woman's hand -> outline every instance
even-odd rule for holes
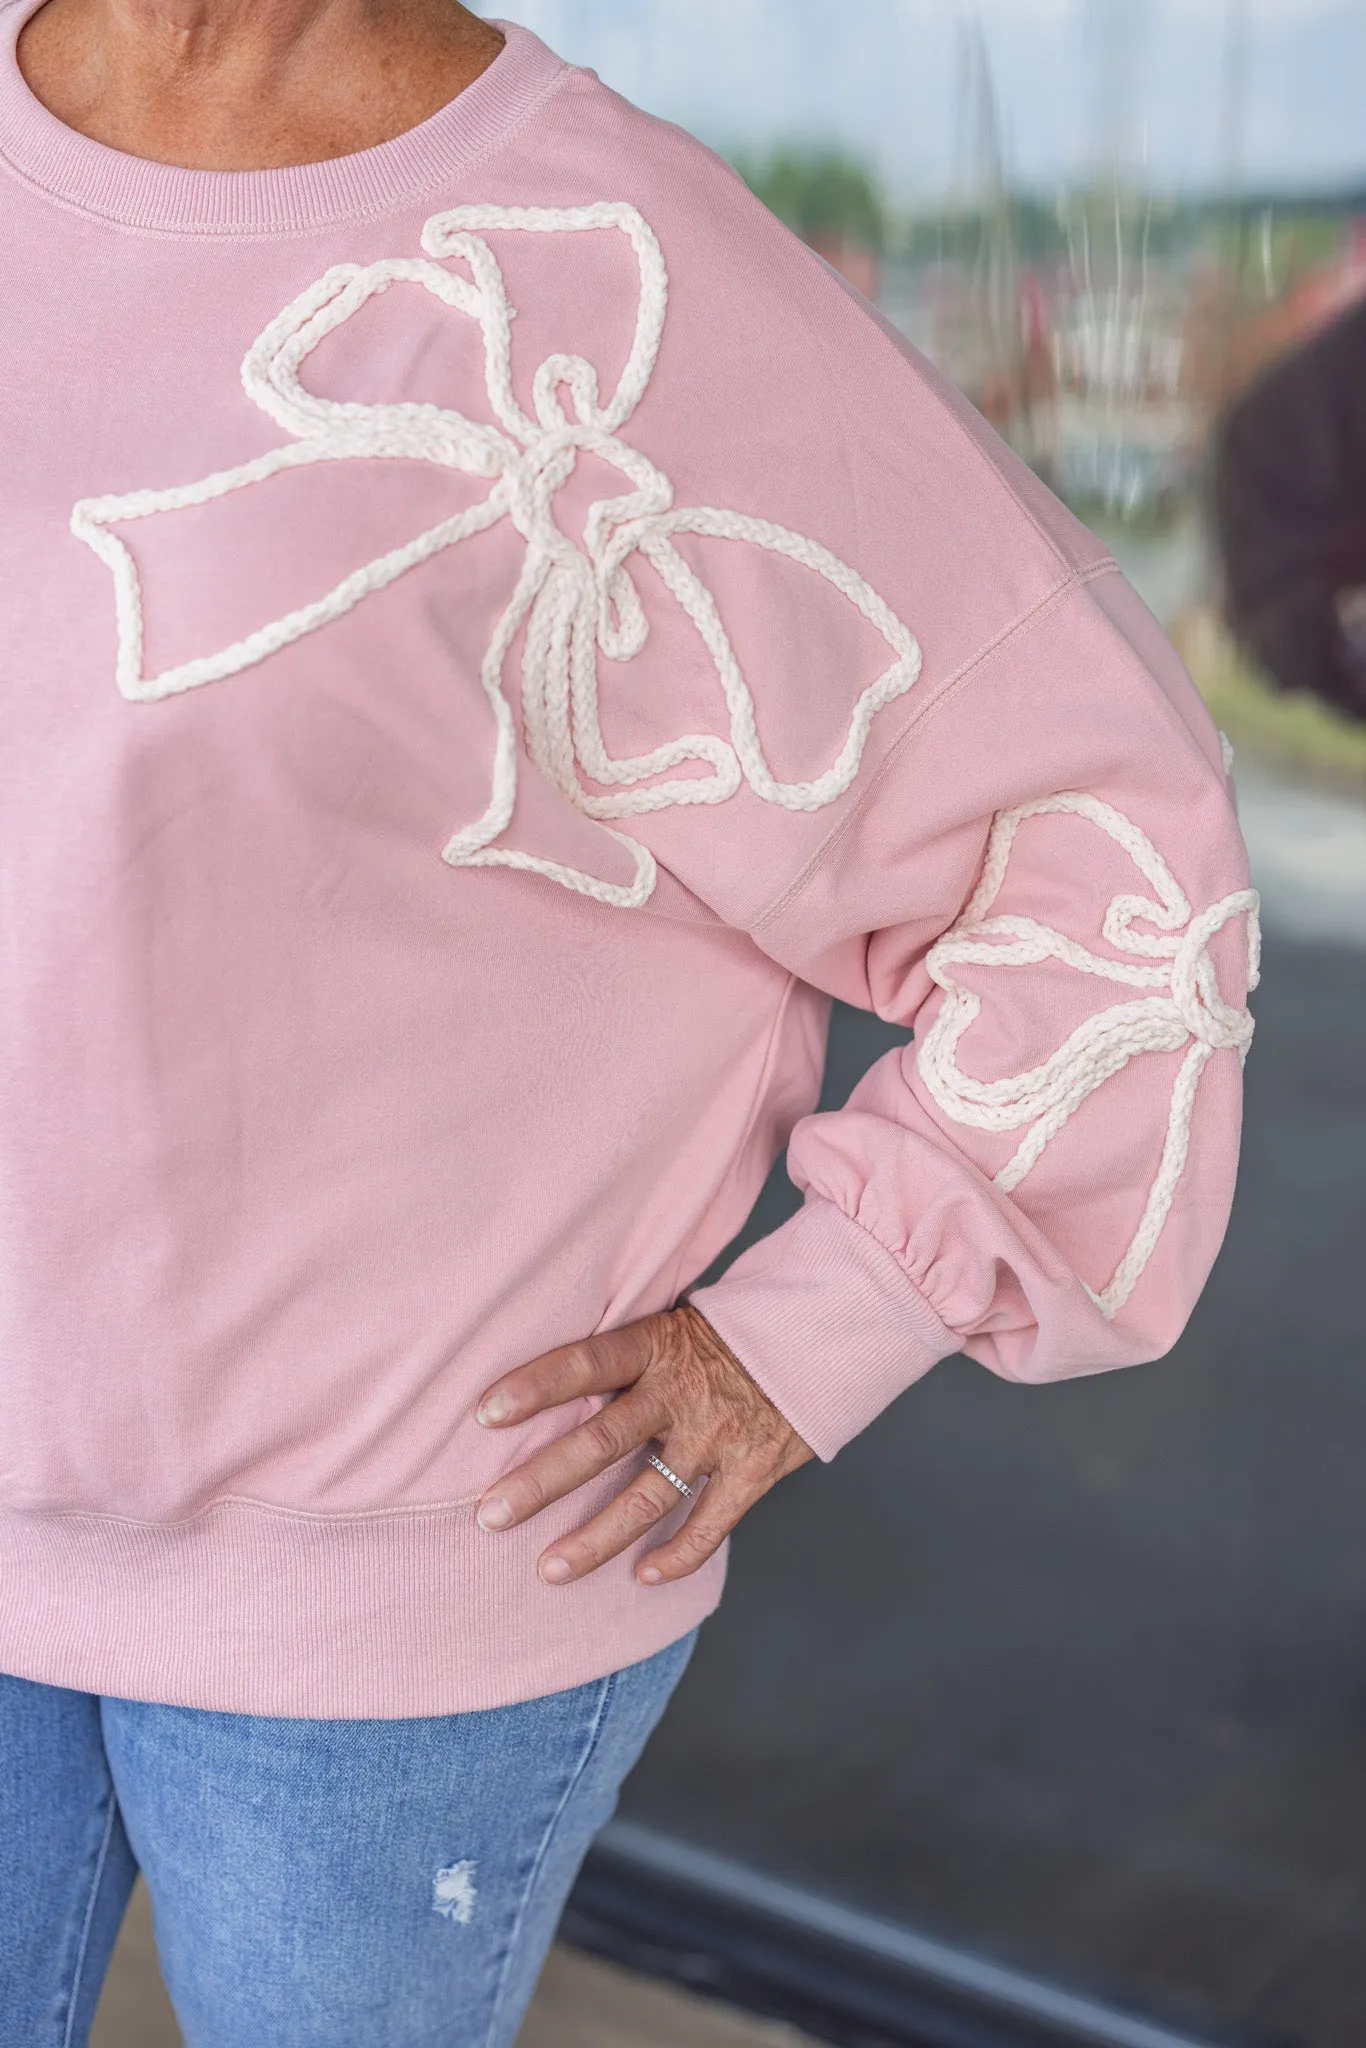
[[[741,1366],[699,1311],[687,1305],[550,1352],[503,1377],[486,1392],[477,1412],[479,1421],[492,1429],[518,1423],[584,1395],[620,1394],[586,1422],[499,1480],[481,1501],[479,1525],[494,1532],[518,1525],[647,1444],[659,1446],[659,1456],[698,1493],[683,1529],[640,1563],[635,1576],[646,1585],[682,1579],[710,1558],[748,1509],[779,1480],[814,1455]],[[539,1560],[540,1576],[551,1585],[577,1580],[622,1553],[680,1505],[683,1496],[662,1474],[648,1466],[587,1526],[557,1541]]]

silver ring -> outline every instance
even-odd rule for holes
[[[693,1499],[695,1490],[677,1474],[657,1455],[651,1453],[646,1455],[648,1464],[656,1470],[686,1499]]]

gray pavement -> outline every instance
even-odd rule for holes
[[[1235,765],[1240,820],[1248,843],[1254,881],[1261,892],[1263,921],[1268,931],[1353,949],[1366,948],[1366,801],[1287,779],[1249,758]]]

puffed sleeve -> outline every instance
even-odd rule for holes
[[[914,1030],[914,1042],[874,1066],[840,1112],[806,1117],[792,1135],[788,1169],[806,1197],[801,1212],[691,1298],[816,1452],[827,1458],[940,1358],[961,1350],[1012,1381],[1049,1381],[1154,1359],[1172,1346],[1198,1297],[1227,1226],[1239,1143],[1242,1066],[1253,1028],[1244,1002],[1257,968],[1256,908],[1218,736],[1163,634],[1112,564],[1099,563],[1044,600],[913,723],[878,766],[807,869],[753,927],[757,943],[800,978]]]

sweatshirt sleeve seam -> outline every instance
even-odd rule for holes
[[[908,743],[944,708],[976,680],[998,654],[1100,574],[1114,573],[1118,566],[1109,558],[1084,572],[1071,571],[976,652],[931,695],[916,706],[913,689],[911,713],[851,805],[843,813],[805,862],[804,866],[748,924],[750,935],[756,937],[766,927],[771,926],[808,886],[829,857],[859,821]]]
[[[1057,565],[1071,575],[1085,576],[1056,535],[1047,527],[1032,504],[1020,492],[955,409],[953,397],[962,397],[929,359],[916,349],[916,361],[910,361],[900,344],[906,338],[899,335],[885,315],[825,257],[810,249],[808,253],[826,274],[829,283],[858,309],[883,345],[915,372],[922,387],[936,402],[974,462],[1031,527]],[[833,383],[842,423],[845,413],[844,379],[836,374]],[[816,330],[824,355],[830,357],[824,328]]]

